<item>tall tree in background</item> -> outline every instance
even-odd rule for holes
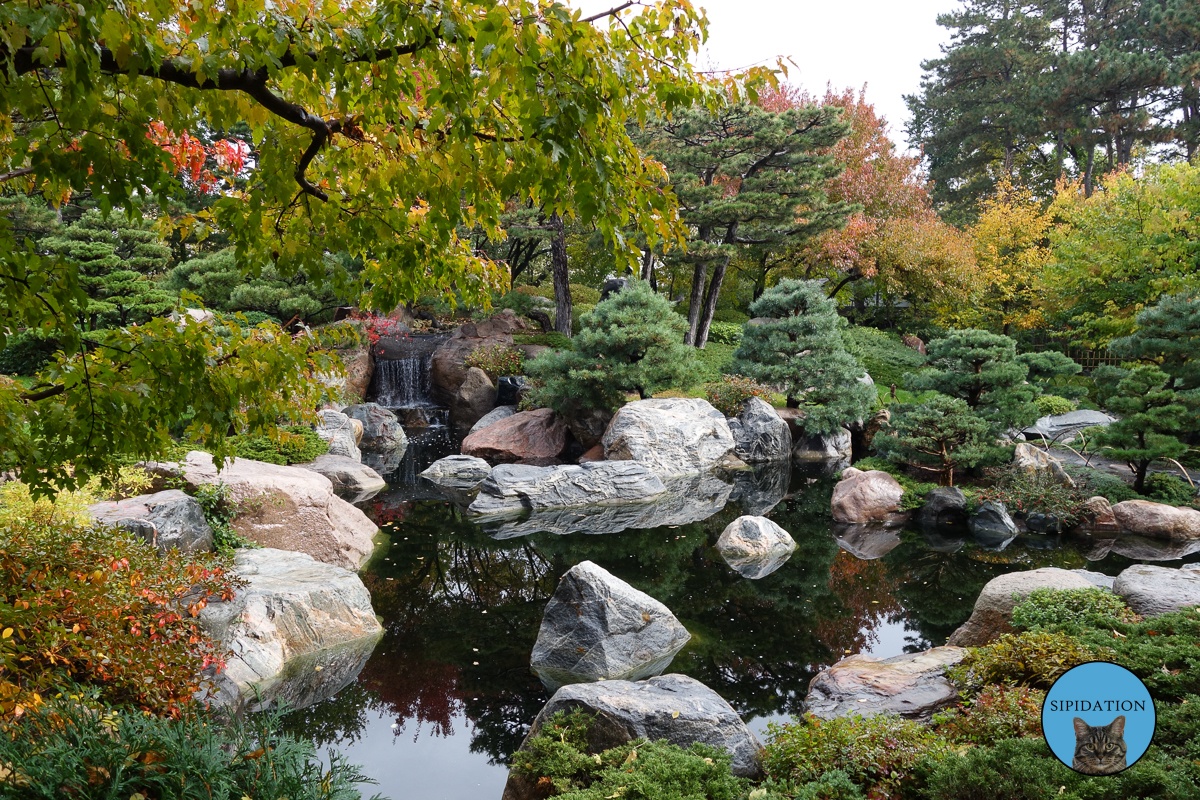
[[[674,257],[693,267],[686,343],[703,348],[727,269],[736,252],[748,248],[781,249],[842,224],[855,209],[850,203],[829,203],[825,193],[826,182],[841,171],[828,150],[850,130],[838,109],[813,105],[773,112],[747,102],[734,102],[716,112],[694,109],[653,125],[643,136],[643,149],[667,168],[669,179],[679,201],[681,217],[690,230],[686,253]]]

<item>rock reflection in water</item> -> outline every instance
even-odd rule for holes
[[[896,530],[872,523],[832,523],[834,536],[839,546],[859,559],[870,560],[881,558],[900,544],[900,536]]]
[[[1151,539],[1141,536],[1124,535],[1109,539],[1097,539],[1091,549],[1087,552],[1086,557],[1089,561],[1099,561],[1111,553],[1135,560],[1152,562],[1171,561],[1185,558],[1200,551],[1200,540],[1182,541],[1170,541]]]
[[[755,516],[765,516],[787,496],[791,478],[791,463],[785,460],[752,465],[751,470],[740,471],[735,474],[730,502],[737,502],[745,514]]]
[[[257,698],[243,698],[241,708],[253,712],[274,704],[300,710],[327,700],[358,679],[380,638],[378,635],[371,635],[337,646],[291,658],[286,663],[284,671],[281,675],[256,685]]]

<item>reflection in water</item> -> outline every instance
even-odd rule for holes
[[[884,538],[835,538],[828,515],[832,481],[770,468],[735,476],[730,483],[713,478],[696,479],[654,513],[644,507],[630,528],[599,515],[573,519],[549,515],[510,522],[506,528],[481,527],[416,474],[458,444],[429,432],[415,437],[404,462],[388,479],[395,488],[366,505],[389,538],[362,575],[385,626],[384,636],[356,681],[330,700],[292,715],[288,724],[324,745],[336,744],[380,781],[385,796],[460,799],[500,796],[505,760],[517,747],[548,695],[528,665],[543,610],[563,572],[588,559],[667,605],[693,636],[668,669],[703,681],[727,700],[757,730],[765,720],[800,712],[809,681],[818,670],[853,652],[886,657],[939,645],[968,617],[981,586],[1000,573],[1043,566],[1084,567],[1114,574],[1129,563],[1115,554],[1090,566],[1083,555],[1094,543],[1021,536],[998,553],[973,540],[889,530]],[[753,511],[767,516],[793,535],[798,547],[786,564],[758,581],[746,580],[726,564],[714,547],[722,530],[739,515]],[[612,532],[594,536],[602,522]]]

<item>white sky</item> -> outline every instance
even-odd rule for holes
[[[777,56],[789,56],[796,66],[789,68],[788,81],[819,95],[830,81],[835,89],[867,85],[867,98],[890,124],[893,141],[905,147],[903,128],[908,116],[902,96],[919,90],[921,60],[937,57],[948,32],[936,25],[936,16],[959,6],[957,0],[692,0],[706,10],[709,21],[709,38],[699,63],[730,70],[766,60],[772,64]],[[599,12],[618,4],[613,0],[574,0],[570,5],[581,8],[586,15]]]

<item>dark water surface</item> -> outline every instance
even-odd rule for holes
[[[398,470],[388,478],[391,489],[363,506],[384,531],[385,541],[362,574],[386,633],[357,679],[328,701],[290,714],[286,726],[295,733],[312,737],[320,749],[335,746],[380,784],[374,789],[395,800],[498,800],[506,778],[505,762],[549,695],[528,667],[543,609],[563,572],[588,559],[666,604],[693,636],[667,671],[688,674],[716,690],[762,735],[768,722],[800,713],[808,684],[817,671],[854,652],[886,657],[940,645],[968,616],[984,583],[1002,573],[1045,566],[1083,568],[1114,575],[1134,561],[1083,537],[1023,535],[1010,542],[977,542],[968,537],[837,530],[828,517],[833,481],[777,465],[729,483],[711,477],[675,483],[675,496],[650,513],[585,515],[573,512],[480,527],[417,474],[435,459],[458,451],[458,441],[443,427],[416,434]],[[799,548],[777,572],[756,581],[744,579],[726,565],[713,546],[725,526],[743,513],[764,514],[791,533]],[[1179,553],[1158,553],[1147,543],[1126,553],[1159,561]],[[643,526],[618,530],[630,521]]]

